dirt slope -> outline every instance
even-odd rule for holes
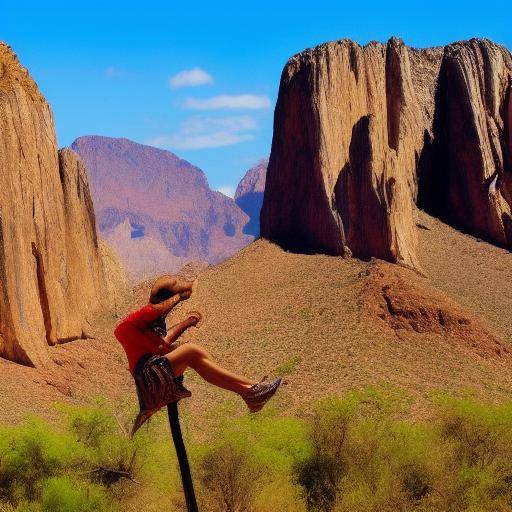
[[[469,235],[463,235],[451,227],[420,211],[417,221],[423,228],[419,229],[420,258],[423,268],[436,287],[444,291],[460,303],[485,316],[512,341],[512,292],[510,284],[512,280],[512,252],[489,244]]]
[[[289,253],[266,241],[258,240],[224,263],[204,269],[197,282],[194,297],[176,309],[170,321],[179,321],[190,309],[198,309],[206,315],[203,324],[184,336],[203,343],[221,363],[239,372],[256,377],[277,373],[286,374],[287,383],[275,401],[288,409],[302,409],[309,400],[329,393],[341,393],[356,386],[386,382],[404,388],[417,398],[418,410],[422,410],[428,393],[434,389],[471,389],[481,396],[492,399],[512,397],[509,312],[512,295],[506,284],[510,282],[510,254],[445,226],[436,220],[422,214],[418,220],[422,263],[429,278],[424,278],[413,271],[379,261],[369,262],[322,255],[305,255]],[[16,421],[27,411],[44,412],[51,401],[86,401],[99,392],[117,404],[122,399],[135,401],[122,351],[113,337],[112,330],[117,318],[106,315],[97,322],[96,340],[79,341],[52,349],[54,358],[62,362],[45,371],[18,367],[0,360],[0,421]],[[245,411],[242,402],[225,392],[206,385],[192,373],[186,378],[194,396],[183,405],[193,418],[228,400],[234,413]],[[384,287],[399,311],[405,312],[399,320],[378,316]],[[120,309],[118,316],[145,300],[148,287],[145,283],[135,288]],[[411,327],[411,312],[421,317],[420,328]]]

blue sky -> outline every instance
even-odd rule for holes
[[[317,0],[238,2],[215,1],[163,2],[34,2],[0,0],[0,39],[11,45],[37,82],[53,108],[60,147],[68,145],[78,136],[92,134],[122,137],[167,148],[203,169],[213,188],[233,189],[250,165],[270,152],[274,106],[282,68],[288,58],[299,51],[326,41],[347,37],[363,44],[371,40],[386,41],[392,34],[401,37],[408,44],[419,47],[438,45],[472,37],[488,37],[512,49],[512,6],[506,1],[466,2],[455,1],[405,2],[363,1],[337,2]]]

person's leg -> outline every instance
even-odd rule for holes
[[[217,386],[243,395],[256,382],[228,371],[216,364],[206,350],[200,346],[194,343],[186,343],[173,351],[165,355],[169,361],[175,375],[180,377],[188,366],[193,369],[205,380]]]

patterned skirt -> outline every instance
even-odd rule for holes
[[[167,358],[163,356],[147,354],[140,359],[137,363],[134,370],[134,377],[140,410],[132,429],[132,437],[145,421],[161,408],[169,404],[191,396],[191,392],[185,388],[182,383],[182,377],[175,378],[172,368]]]

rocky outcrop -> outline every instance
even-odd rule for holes
[[[243,228],[244,233],[257,237],[259,236],[260,228],[260,223],[259,218],[262,205],[265,187],[266,175],[268,164],[268,159],[264,158],[248,170],[238,185],[234,197],[236,204],[249,216],[249,221]]]
[[[99,307],[107,307],[111,298],[107,289],[116,288],[107,275],[97,237],[94,214],[84,166],[76,154],[68,149],[58,153],[52,114],[49,106],[26,71],[8,46],[0,43],[0,183],[0,356],[26,365],[37,365],[48,361],[48,346],[87,336],[92,315]]]
[[[372,325],[393,331],[401,341],[414,342],[413,334],[431,334],[440,335],[447,341],[469,349],[484,357],[504,357],[510,354],[509,342],[489,326],[485,319],[460,305],[444,293],[432,286],[430,282],[408,269],[404,269],[375,259],[360,276],[363,285],[360,303],[364,315],[369,317]]]
[[[73,150],[79,153],[86,163],[100,231],[117,252],[129,274],[138,281],[160,272],[173,272],[189,261],[204,261],[215,263],[227,258],[252,241],[253,237],[242,232],[249,219],[231,198],[210,189],[205,174],[198,168],[170,152],[127,140],[96,136],[79,137],[72,145]]]
[[[512,164],[509,138],[512,125],[509,115],[512,80],[512,57],[507,50],[488,41],[472,40],[464,43],[456,43],[445,48],[437,91],[433,141],[425,148],[432,162],[429,168],[422,171],[423,185],[420,198],[420,205],[458,228],[509,248],[512,244]]]
[[[287,247],[368,258],[372,256],[418,268],[413,211],[417,204],[451,223],[500,244],[510,244],[511,165],[510,160],[510,86],[512,79],[512,61],[509,51],[489,41],[473,40],[438,48],[415,50],[394,37],[387,44],[371,43],[363,47],[346,39],[307,50],[289,60],[283,72],[275,114],[274,133],[261,218],[261,235]]]

